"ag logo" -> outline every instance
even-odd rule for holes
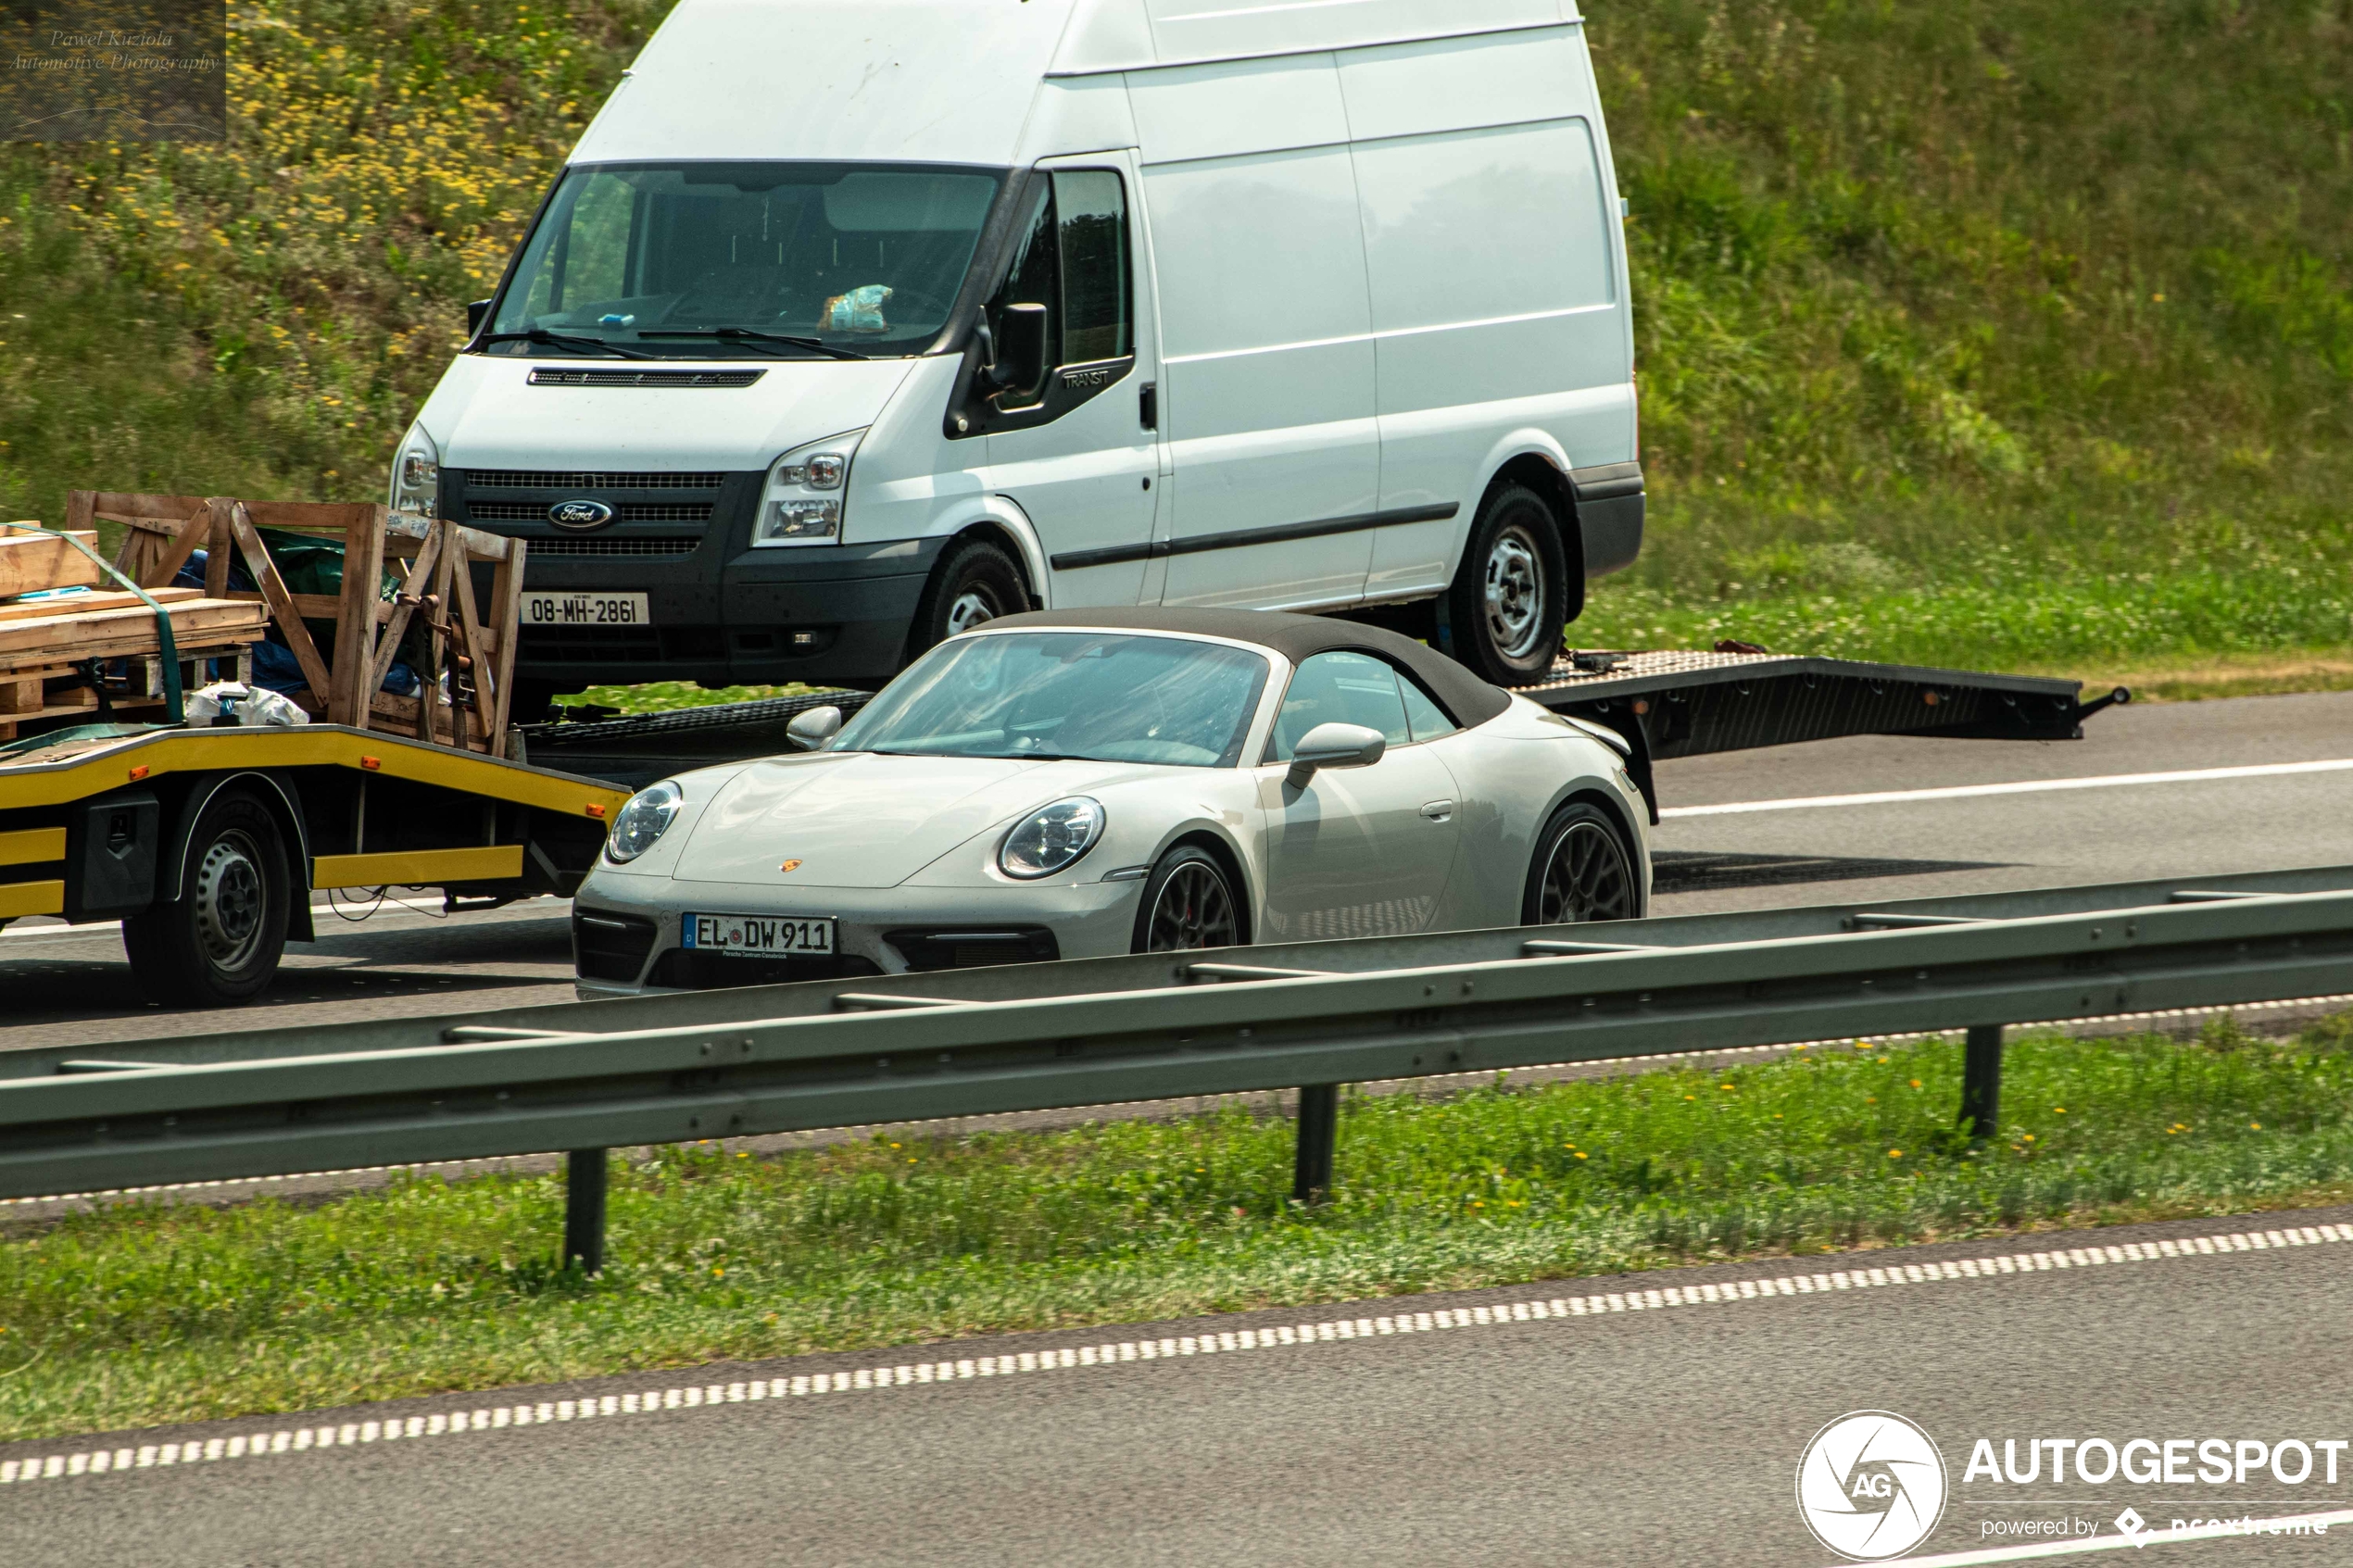
[[[1806,1449],[1797,1474],[1797,1499],[1801,1512],[1815,1537],[1831,1550],[1856,1562],[1878,1562],[1901,1556],[1927,1538],[1940,1520],[1947,1499],[1946,1474],[1940,1453],[1927,1433],[1906,1418],[1885,1411],[1859,1411],[1838,1419],[1817,1433]]]
[[[607,504],[590,499],[574,499],[561,502],[550,507],[547,513],[548,521],[557,527],[577,531],[585,531],[599,527],[612,521],[615,515],[613,508]]]

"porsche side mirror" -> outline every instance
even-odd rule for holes
[[[1373,765],[1385,755],[1387,741],[1381,733],[1364,726],[1340,722],[1328,722],[1314,726],[1295,746],[1287,780],[1293,788],[1304,788],[1317,771],[1326,768],[1349,768]]]
[[[803,711],[790,719],[786,732],[788,741],[797,750],[812,751],[820,748],[842,729],[843,714],[838,707],[824,706]]]

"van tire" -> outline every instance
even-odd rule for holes
[[[270,985],[282,957],[296,894],[280,819],[258,795],[231,787],[208,803],[182,849],[179,897],[123,921],[123,941],[135,978],[150,998],[170,1007],[224,1007],[247,1003]]]
[[[1485,680],[1504,687],[1532,684],[1546,678],[1560,655],[1567,621],[1567,590],[1561,525],[1552,504],[1525,485],[1505,483],[1491,489],[1481,502],[1447,600],[1450,655]]]
[[[1023,612],[1031,608],[1028,588],[1019,567],[1004,550],[986,540],[971,539],[950,546],[932,574],[911,626],[906,656],[908,662],[947,637],[1002,616]]]

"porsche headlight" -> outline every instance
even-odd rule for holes
[[[392,511],[433,518],[436,511],[440,456],[436,444],[420,422],[412,425],[404,437],[394,463],[388,503]]]
[[[787,452],[771,468],[751,543],[757,547],[837,544],[841,542],[844,495],[850,462],[865,432],[860,429]]]
[[[1008,876],[1027,880],[1052,875],[1076,862],[1101,839],[1106,821],[1103,806],[1092,798],[1080,797],[1060,799],[1030,814],[1011,830],[1000,849],[999,865]]]
[[[625,864],[645,853],[662,836],[675,818],[683,800],[683,791],[675,782],[662,781],[630,797],[615,817],[605,846],[605,857],[614,864]]]

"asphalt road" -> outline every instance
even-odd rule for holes
[[[1806,1533],[1794,1494],[1799,1458],[1815,1432],[1853,1411],[1887,1410],[1914,1421],[1938,1444],[1952,1499],[1920,1552],[1974,1554],[1994,1522],[2083,1521],[2112,1545],[2126,1505],[2151,1522],[2353,1510],[2353,1461],[2289,1486],[2264,1470],[2220,1484],[2050,1483],[1966,1476],[1975,1444],[2096,1437],[2317,1443],[2353,1437],[2343,1372],[2353,1350],[2353,1232],[2347,1209],[1940,1246],[746,1365],[0,1449],[0,1469],[102,1451],[133,1467],[0,1486],[0,1562],[116,1564],[1642,1564],[1817,1568],[1836,1559]],[[2155,1562],[2353,1563],[2353,1514],[2326,1537],[2212,1540],[2144,1548]],[[137,1469],[140,1449],[183,1441],[343,1432],[333,1447]],[[940,1382],[859,1386],[917,1359]],[[496,1404],[500,1425],[449,1433],[448,1417]],[[564,1401],[608,1396],[612,1414],[566,1422]],[[1181,1354],[1246,1329],[1282,1342]],[[381,1440],[381,1423],[413,1417],[415,1439]],[[1868,1285],[1815,1276],[1869,1267],[1887,1271]],[[822,1373],[851,1387],[793,1396]],[[1543,1321],[1513,1321],[1513,1306],[1543,1303]],[[1599,1314],[1557,1316],[1569,1296]],[[1180,1353],[1143,1360],[1141,1341]]]
[[[2081,743],[2005,743],[1866,738],[1668,762],[1658,772],[1668,818],[1657,832],[1660,912],[1672,913],[2353,862],[2353,771],[1687,816],[1729,804],[2353,759],[2353,692],[2128,708],[2095,716]],[[321,942],[291,947],[282,980],[258,1006],[233,1011],[173,1011],[139,997],[114,931],[19,922],[0,932],[0,1000],[9,1019],[0,1047],[95,1043],[153,1034],[309,1024],[570,999],[568,943],[561,904],[542,899],[493,913],[438,919],[389,907],[359,925],[320,912]]]

